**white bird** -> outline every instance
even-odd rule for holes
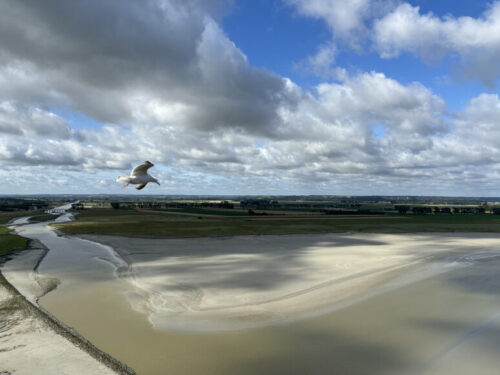
[[[153,177],[147,173],[148,169],[154,166],[154,164],[146,160],[144,163],[134,168],[131,173],[129,177],[121,176],[117,177],[117,182],[123,182],[127,183],[121,187],[126,188],[130,184],[138,185],[135,189],[139,190],[143,189],[149,182],[154,182],[160,185],[157,179]]]

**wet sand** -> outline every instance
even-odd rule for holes
[[[323,234],[319,235],[245,236],[225,238],[171,239],[142,239],[113,236],[83,236],[84,238],[111,246],[129,265],[127,277],[136,288],[127,295],[134,309],[147,314],[154,327],[163,330],[185,332],[215,332],[246,329],[286,323],[316,316],[387,290],[447,271],[454,267],[463,267],[468,264],[461,258],[472,252],[474,247],[488,248],[499,243],[497,238],[461,237],[442,235]]]
[[[418,279],[414,273],[398,272],[398,278],[387,278],[385,290],[315,317],[282,324],[267,325],[257,328],[226,332],[182,332],[164,331],[154,328],[141,313],[129,309],[126,300],[108,290],[106,284],[98,291],[94,289],[78,294],[87,296],[67,304],[68,296],[51,293],[43,298],[45,304],[69,321],[78,322],[78,329],[104,350],[125,361],[141,374],[194,374],[306,374],[417,374],[496,374],[500,363],[498,355],[500,296],[500,237],[485,235],[449,235],[434,234],[414,236],[398,235],[383,238],[403,244],[406,237],[411,242],[419,242],[422,252],[439,252],[438,247],[448,248],[442,254],[412,267],[412,271],[422,270],[428,277]],[[360,239],[384,242],[380,236],[364,236]],[[268,272],[278,271],[276,263]],[[370,247],[383,246],[372,243]],[[134,244],[129,238],[125,243]],[[401,250],[406,257],[408,250]]]
[[[29,225],[22,227],[25,235],[40,239],[51,250],[38,269],[39,277],[60,279],[61,285],[40,299],[41,305],[78,331],[100,348],[132,367],[140,374],[256,374],[426,374],[495,374],[500,362],[497,349],[500,338],[500,236],[485,234],[424,234],[412,235],[350,234],[271,236],[250,236],[227,238],[162,240],[154,239],[133,239],[113,236],[59,237],[43,226]]]
[[[116,373],[54,331],[47,323],[31,310],[24,307],[19,296],[0,285],[0,374],[26,374],[24,375],[41,374],[95,374],[110,375]],[[43,295],[45,288],[40,286],[33,271],[40,257],[44,254],[45,249],[33,249],[21,253],[9,262],[9,266],[1,269],[5,276],[15,283],[23,295],[29,296],[33,303],[38,296]]]
[[[133,371],[101,351],[72,328],[67,326],[48,312],[40,308],[38,304],[40,298],[54,290],[60,285],[60,278],[39,272],[40,265],[50,251],[34,235],[27,249],[9,254],[10,259],[0,265],[1,277],[5,278],[0,285],[0,374],[104,374],[133,374]],[[13,220],[10,224],[19,232],[26,228],[43,237],[43,234],[56,235],[43,223],[29,224],[29,216]],[[60,216],[55,221],[71,220],[71,214]],[[65,205],[61,209],[68,209],[71,205]]]

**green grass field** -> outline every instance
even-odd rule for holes
[[[325,216],[317,217],[290,218],[282,217],[250,217],[224,216],[202,217],[168,214],[152,211],[115,210],[109,209],[92,209],[80,213],[74,222],[54,224],[58,229],[71,234],[108,234],[129,236],[176,237],[225,236],[255,234],[285,234],[343,232],[376,233],[454,232],[500,232],[500,215],[424,215],[360,217]]]
[[[25,247],[27,243],[27,239],[10,233],[12,232],[6,227],[0,227],[0,256],[6,255],[8,253],[12,250],[16,248],[20,248]]]

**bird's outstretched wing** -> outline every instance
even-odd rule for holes
[[[140,190],[144,188],[147,184],[148,183],[144,183],[142,184],[141,184],[137,186],[136,187],[137,190]]]
[[[147,174],[148,169],[155,165],[154,164],[148,161],[147,161],[142,164],[134,168],[131,173],[131,176],[142,176]]]

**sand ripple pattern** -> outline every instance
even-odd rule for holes
[[[113,248],[129,264],[127,278],[136,290],[128,294],[131,305],[137,310],[147,314],[151,323],[158,329],[170,331],[211,332],[249,329],[290,322],[324,314],[374,295],[450,270],[500,258],[498,239],[485,237],[479,238],[441,234],[439,243],[434,234],[402,235],[374,234],[328,234],[324,235],[262,236],[245,236],[228,238],[176,239],[135,239],[106,236],[85,236],[91,240],[103,243]]]

